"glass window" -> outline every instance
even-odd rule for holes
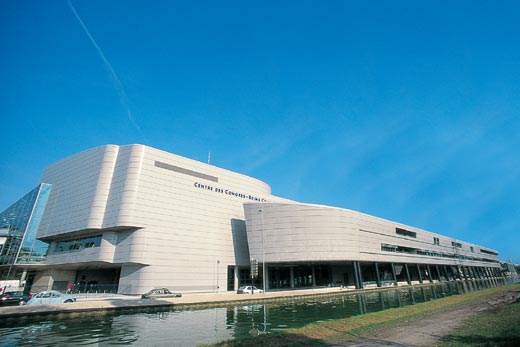
[[[415,232],[400,228],[396,228],[396,234],[403,236],[411,237],[416,238],[416,234]]]
[[[6,240],[0,251],[0,264],[34,264],[44,262],[49,245],[42,241],[36,239],[36,234],[40,224],[52,187],[50,184],[42,183],[35,188],[0,214],[0,236],[4,236]]]
[[[498,253],[491,251],[483,249],[481,249],[480,252],[483,253],[487,254],[492,255],[498,256]]]
[[[71,252],[76,251],[80,251],[86,248],[100,247],[102,235],[98,235],[91,237],[85,238],[72,240],[62,241],[57,242],[56,246],[53,253]]]

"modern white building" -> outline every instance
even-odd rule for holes
[[[291,202],[244,203],[249,251],[252,257],[267,265],[266,285],[271,289],[314,286],[339,285],[361,289],[368,286],[379,286],[480,278],[490,278],[500,276],[498,253],[492,250],[405,225],[350,210],[332,207]]]
[[[75,290],[111,290],[131,294],[146,292],[154,287],[162,286],[185,292],[210,292],[234,290],[241,284],[250,283],[250,269],[251,257],[259,262],[260,275],[255,284],[262,286],[264,268],[266,289],[337,285],[361,288],[372,285],[398,284],[500,276],[497,251],[371,216],[339,208],[304,204],[273,196],[268,184],[253,178],[143,145],[106,145],[74,155],[46,168],[40,181],[52,187],[36,238],[50,244],[45,263],[32,273],[34,287],[64,290],[72,283],[76,284]]]

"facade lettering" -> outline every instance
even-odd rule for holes
[[[228,195],[234,196],[240,198],[258,202],[266,202],[268,201],[264,198],[254,196],[250,194],[246,194],[239,192],[233,191],[228,189],[224,189],[219,187],[215,187],[198,182],[194,182],[194,187],[205,190],[214,191],[212,192]]]

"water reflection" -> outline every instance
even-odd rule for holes
[[[243,305],[187,311],[173,311],[155,310],[126,314],[87,315],[83,314],[53,316],[39,321],[32,319],[18,320],[5,327],[0,327],[0,344],[8,346],[91,345],[123,345],[190,346],[255,335],[302,326],[309,323],[331,320],[429,301],[447,296],[465,293],[506,284],[504,280],[471,281],[449,282],[437,285],[414,287],[402,287],[384,291],[364,292],[351,292],[341,295],[309,299],[301,299],[265,304]]]

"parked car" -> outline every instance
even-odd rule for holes
[[[182,293],[175,293],[166,288],[156,288],[144,294],[142,294],[142,298],[145,299],[163,298],[178,297],[182,297]]]
[[[32,295],[29,293],[21,291],[10,291],[12,292],[7,292],[0,295],[0,306],[17,305],[24,305],[31,299]]]
[[[60,293],[59,291],[52,290],[48,291],[41,292],[33,296],[27,303],[28,305],[47,304],[72,303],[76,301],[76,297],[72,295]]]
[[[250,294],[259,293],[263,293],[263,289],[259,289],[254,286],[242,286],[237,290],[237,294]]]

